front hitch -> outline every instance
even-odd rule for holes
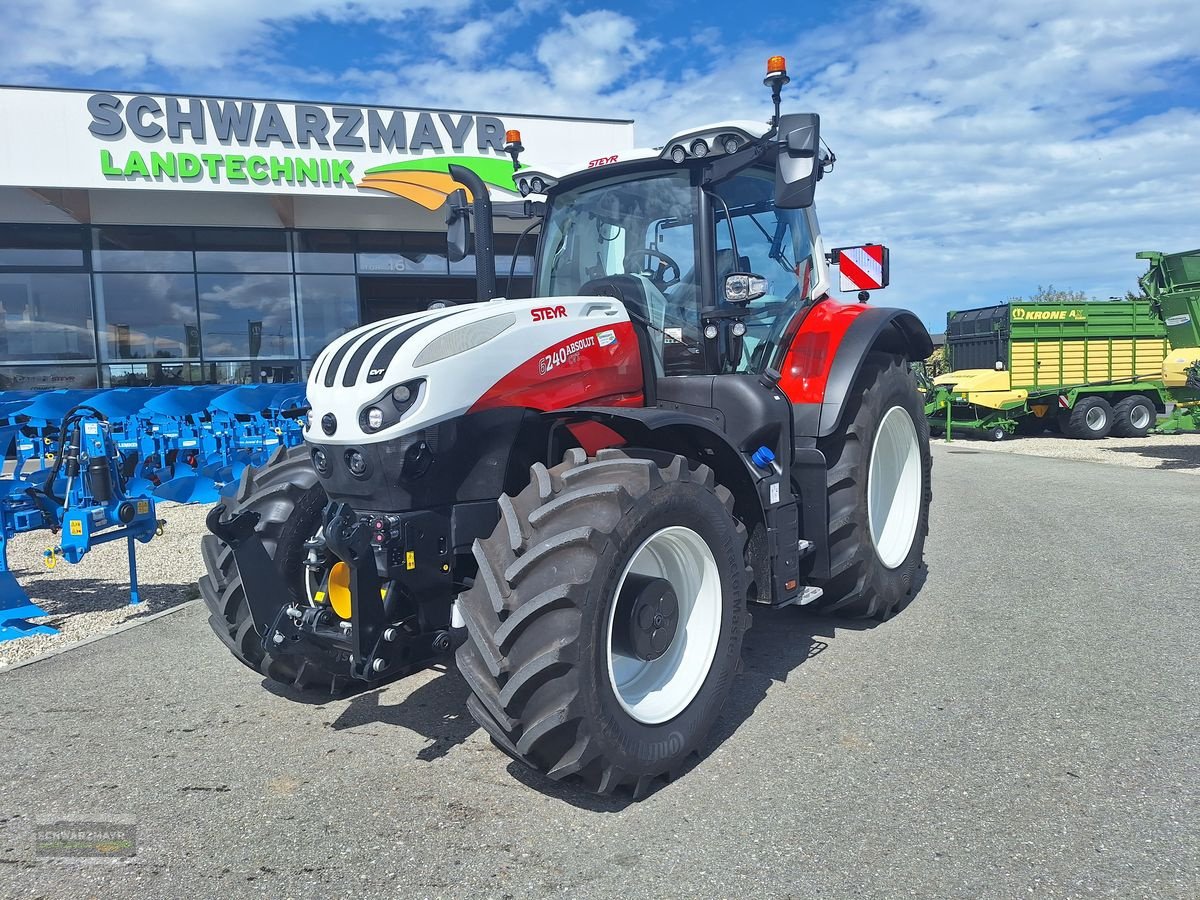
[[[285,580],[265,548],[258,532],[259,513],[248,511],[230,514],[222,503],[208,513],[205,525],[232,550],[254,629],[265,652],[276,655],[287,653],[320,659],[324,668],[337,671],[349,664],[349,677],[373,683],[401,674],[451,647],[449,631],[425,621],[418,608],[411,608],[410,594],[393,580],[390,584],[379,574],[377,549],[387,552],[386,539],[371,525],[371,517],[362,518],[345,502],[333,502],[324,511],[323,547],[335,564],[349,569],[350,621],[340,620],[328,604],[305,606],[294,603]]]
[[[351,594],[351,672],[354,677],[369,680],[381,677],[393,666],[382,652],[383,634],[388,625],[381,580],[378,573],[370,528],[347,503],[330,503],[325,512],[324,536],[327,549],[344,562],[350,569],[349,587]]]

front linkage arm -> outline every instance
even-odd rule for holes
[[[238,512],[226,519],[227,507],[222,503],[214,507],[206,516],[206,527],[232,550],[256,634],[265,640],[274,628],[287,605],[276,600],[285,581],[264,547],[257,531],[260,515],[251,511]]]

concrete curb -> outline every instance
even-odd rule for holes
[[[6,673],[50,659],[70,651],[80,648],[152,622],[178,612],[201,602],[199,597],[161,611],[121,623],[112,629],[48,651],[23,661],[0,667],[0,678]]]

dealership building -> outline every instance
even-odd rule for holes
[[[454,263],[446,255],[444,201],[454,186],[446,171],[450,162],[470,166],[489,186],[494,200],[515,200],[511,159],[503,150],[506,130],[520,130],[527,163],[550,169],[618,153],[633,146],[633,122],[468,111],[255,100],[237,98],[0,87],[0,350],[0,389],[287,381],[303,378],[319,349],[357,324],[475,296],[473,257]],[[497,224],[497,269],[502,289],[513,268],[512,295],[529,290],[533,236],[517,243],[528,222],[500,219]]]

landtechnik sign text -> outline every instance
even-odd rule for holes
[[[494,116],[422,112],[407,115],[401,110],[230,100],[136,95],[125,101],[111,93],[89,95],[86,105],[91,118],[87,131],[100,140],[117,140],[129,135],[150,146],[186,140],[201,147],[211,144],[283,151],[278,156],[255,153],[181,153],[156,150],[100,151],[100,169],[107,178],[189,180],[326,185],[354,185],[353,159],[330,159],[285,155],[288,150],[307,149],[336,150],[355,152],[424,153],[465,152],[469,141],[478,154],[503,153],[505,122]]]

